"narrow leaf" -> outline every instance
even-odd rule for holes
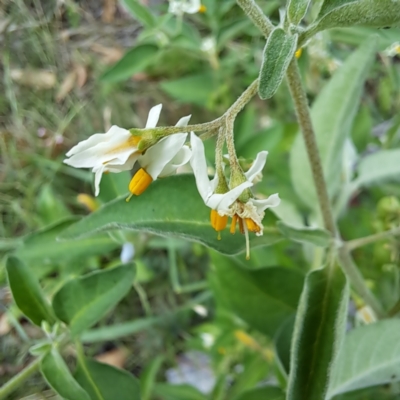
[[[30,268],[23,262],[15,257],[8,257],[6,266],[9,284],[16,304],[23,313],[34,323],[39,326],[40,326],[43,320],[53,324],[55,320],[54,314],[41,288],[39,283]]]
[[[130,12],[134,18],[141,22],[144,26],[152,28],[156,26],[156,17],[151,12],[148,7],[144,5],[138,0],[122,0],[122,2]]]
[[[94,324],[112,309],[127,293],[131,287],[134,277],[134,271],[131,265],[125,265],[109,270],[101,271],[97,271],[82,277],[74,279],[66,283],[55,295],[53,301],[53,307],[57,316],[69,326],[71,330],[71,334],[75,335],[80,333]]]
[[[292,24],[297,25],[301,22],[305,15],[310,4],[311,0],[290,0],[287,8],[287,12],[289,19]]]
[[[302,228],[293,227],[282,222],[278,220],[277,226],[284,236],[293,241],[303,243],[310,243],[316,246],[321,247],[327,247],[331,241],[332,237],[329,232],[323,229],[306,227]]]
[[[42,374],[47,382],[63,399],[70,400],[92,400],[84,389],[75,381],[63,359],[56,349],[53,348],[51,352],[47,353],[43,358],[40,366]]]
[[[346,337],[338,356],[338,361],[335,367],[328,395],[329,399],[338,394],[371,386],[389,384],[400,380],[400,347],[399,342],[400,320],[396,319],[379,321],[370,325],[360,327],[353,330]]]
[[[264,386],[266,387],[261,387],[246,391],[246,392],[242,393],[239,397],[235,398],[235,400],[285,400],[284,392],[280,388],[276,387],[268,386]]]
[[[170,237],[174,236],[199,242],[220,252],[228,254],[236,254],[245,250],[245,241],[243,236],[238,234],[232,236],[229,232],[229,226],[222,234],[222,239],[218,240],[216,232],[212,228],[210,222],[210,209],[205,206],[198,192],[192,175],[178,175],[155,181],[142,195],[133,197],[128,204],[125,200],[125,197],[114,200],[63,232],[60,239],[80,238],[102,230],[122,229],[146,231]],[[271,245],[283,239],[277,228],[265,227],[264,235],[259,237],[251,235],[251,246]],[[273,214],[267,214],[264,219],[273,218]]]
[[[333,271],[327,268],[312,271],[307,275],[296,318],[291,349],[291,360],[287,400],[299,400],[324,399],[326,394],[335,359],[345,333],[345,328],[349,290],[346,278],[341,270],[337,266]]]
[[[158,373],[164,360],[163,356],[159,355],[152,360],[146,367],[140,377],[140,383],[142,396],[142,400],[150,400],[152,393],[156,380],[157,373]]]
[[[138,380],[132,375],[126,371],[90,359],[85,359],[79,363],[74,376],[78,383],[90,394],[91,400],[141,400],[140,391],[140,386]]]
[[[341,173],[343,166],[343,155],[345,143],[350,133],[353,120],[357,111],[361,96],[364,82],[375,55],[376,38],[370,38],[351,55],[325,86],[312,106],[311,115],[322,162],[329,193],[331,198],[336,195],[341,185]],[[290,160],[291,177],[293,185],[300,199],[314,211],[318,203],[309,163],[302,135],[298,134],[291,151]]]
[[[298,303],[304,279],[301,273],[289,269],[278,267],[272,267],[251,271],[241,268],[234,258],[225,257],[216,253],[212,253],[212,260],[216,273],[217,291],[230,309],[252,327],[268,335],[272,335],[286,318],[294,314]]]
[[[378,28],[390,27],[395,25],[400,27],[400,2],[397,0],[358,0],[360,1],[344,2],[342,6],[331,8],[323,8],[320,13],[321,17],[317,22],[317,30],[319,31],[331,28],[340,27],[350,27],[359,25]]]
[[[382,150],[362,158],[357,168],[358,178],[352,183],[353,191],[361,187],[376,183],[381,183],[389,179],[393,179],[400,180],[400,149],[393,149],[389,150]]]
[[[275,28],[268,38],[266,45],[264,49],[262,65],[260,71],[258,92],[261,99],[266,99],[270,98],[274,95],[282,81],[288,66],[296,50],[297,40],[297,34],[289,37],[282,28]]]
[[[135,47],[128,51],[117,63],[104,73],[100,79],[104,82],[118,82],[129,78],[136,73],[141,72],[154,61],[158,53],[158,49],[155,45],[147,44],[143,44]]]
[[[165,384],[160,383],[156,384],[153,392],[164,400],[207,400],[207,397],[200,392],[194,387],[187,384],[177,385]]]

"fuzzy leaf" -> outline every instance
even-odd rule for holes
[[[329,399],[338,394],[371,386],[389,384],[400,380],[400,349],[399,342],[400,320],[396,319],[381,321],[354,329],[347,336],[344,341],[338,356],[338,361],[333,372],[333,376],[328,395]]]
[[[53,348],[51,352],[47,353],[42,359],[40,367],[42,374],[50,386],[65,400],[91,400],[87,392],[75,381],[63,359],[56,349]]]
[[[192,175],[177,175],[155,181],[150,186],[142,195],[133,197],[128,204],[125,200],[125,197],[114,200],[63,232],[59,239],[77,239],[102,230],[123,229],[145,231],[161,235],[178,237],[199,242],[220,252],[228,254],[236,254],[245,251],[245,239],[241,234],[231,235],[228,226],[222,233],[222,239],[218,240],[216,232],[212,228],[210,222],[210,209],[205,206],[198,192]],[[266,227],[263,236],[251,236],[251,246],[271,245],[283,239],[277,228]],[[267,214],[263,221],[274,218],[271,212]]]
[[[285,75],[288,66],[296,50],[297,40],[297,35],[288,36],[282,28],[275,28],[268,38],[263,55],[263,60],[260,71],[258,92],[261,99],[266,99],[270,98],[275,94]]]
[[[53,324],[55,320],[54,314],[35,276],[29,267],[22,261],[15,257],[9,257],[6,266],[9,284],[16,304],[23,313],[34,323],[39,326],[40,326],[43,320]]]
[[[306,227],[301,228],[293,227],[282,222],[278,220],[277,226],[284,236],[293,241],[303,243],[310,243],[316,246],[321,247],[327,247],[329,244],[332,238],[328,231],[322,229]]]
[[[134,270],[131,265],[125,265],[108,270],[94,272],[81,277],[70,280],[55,294],[53,301],[53,307],[57,317],[70,326],[71,334],[75,335],[80,333],[94,324],[100,319],[124,297],[131,287],[134,277]]]
[[[337,267],[332,271],[326,268],[312,271],[307,275],[296,318],[291,348],[291,358],[287,400],[299,400],[324,399],[326,394],[332,369],[334,365],[335,359],[345,333],[345,327],[349,294],[349,287],[342,271]]]
[[[156,26],[156,18],[151,12],[149,8],[144,5],[138,0],[122,0],[122,2],[126,7],[135,19],[139,20],[144,26],[152,28]]]
[[[287,12],[289,19],[292,24],[296,25],[300,24],[300,23],[304,17],[310,4],[311,0],[290,0],[287,8]]]

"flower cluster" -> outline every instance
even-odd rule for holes
[[[130,195],[127,200],[133,196],[142,194],[153,180],[174,174],[180,166],[190,163],[193,170],[198,190],[204,202],[211,210],[210,218],[212,227],[220,234],[227,226],[229,216],[231,220],[230,231],[233,235],[238,224],[239,231],[246,235],[247,254],[249,254],[249,232],[253,232],[257,235],[263,235],[263,227],[262,220],[266,209],[278,206],[280,202],[278,194],[274,194],[265,199],[255,199],[250,189],[265,166],[268,151],[261,151],[248,171],[242,174],[241,182],[228,185],[224,176],[217,174],[210,181],[208,174],[203,142],[196,134],[190,132],[190,147],[186,144],[188,133],[184,132],[172,134],[164,137],[142,152],[140,144],[143,137],[128,130],[113,125],[108,132],[103,134],[98,133],[79,143],[68,152],[64,163],[77,168],[91,168],[95,176],[95,195],[99,195],[99,185],[103,173],[111,172],[116,173],[133,169],[134,165],[138,163],[140,167],[134,175],[129,184]],[[156,127],[161,111],[161,103],[150,110],[145,128],[149,130]],[[191,116],[187,116],[180,119],[175,126],[186,127]]]

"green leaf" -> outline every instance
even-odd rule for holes
[[[276,92],[284,77],[288,66],[296,51],[297,39],[298,38],[297,34],[289,37],[282,28],[275,28],[268,38],[263,55],[263,60],[260,71],[258,92],[261,99],[267,99],[272,97]]]
[[[122,2],[130,12],[134,18],[141,22],[144,26],[152,28],[156,26],[157,22],[155,15],[152,14],[148,7],[144,5],[138,0],[122,0]]]
[[[114,65],[101,76],[100,81],[109,83],[113,82],[118,82],[129,78],[136,73],[141,72],[155,60],[158,53],[158,49],[155,45],[149,44],[143,44],[135,47],[130,50]]]
[[[361,0],[324,0],[324,1],[320,9],[320,11],[318,17],[320,18],[332,11],[332,10],[341,8],[342,7],[348,5],[346,4],[357,2]]]
[[[21,245],[16,250],[14,254],[17,255],[33,269],[37,275],[41,275],[42,271],[52,265],[70,261],[77,258],[81,262],[86,258],[97,255],[106,254],[120,246],[112,240],[108,235],[98,235],[78,241],[65,241],[61,242],[56,240],[56,237],[64,230],[80,218],[70,217],[42,229],[24,237]]]
[[[80,238],[102,230],[122,229],[146,231],[166,236],[174,236],[199,242],[220,252],[228,254],[236,254],[245,250],[245,241],[242,235],[230,235],[228,226],[222,233],[222,239],[218,240],[217,235],[210,225],[210,209],[205,206],[197,190],[193,175],[178,175],[154,181],[142,195],[133,197],[128,204],[124,198],[116,199],[64,231],[59,239]],[[281,240],[282,236],[275,228],[265,227],[264,235],[259,237],[255,236],[251,237],[251,246],[271,245]],[[271,213],[264,218],[272,217]]]
[[[364,157],[361,160],[357,168],[358,177],[352,183],[352,192],[353,192],[363,186],[382,183],[386,180],[391,179],[396,179],[398,182],[400,178],[400,149],[392,149],[390,150],[382,150]]]
[[[335,359],[345,333],[345,327],[349,294],[349,287],[345,276],[339,267],[333,268],[328,268],[311,271],[307,276],[301,297],[296,318],[291,349],[291,360],[287,400],[298,400],[325,399],[326,394],[329,383],[330,373],[334,365]]]
[[[53,301],[53,308],[57,316],[70,327],[71,334],[75,335],[80,333],[94,324],[112,309],[128,292],[132,285],[134,277],[134,270],[131,265],[124,265],[110,270],[98,271],[91,273],[79,278],[73,279],[66,283],[55,295]]]
[[[346,140],[349,136],[353,121],[358,108],[363,88],[363,84],[375,55],[376,38],[370,38],[351,55],[334,75],[320,93],[317,99],[312,106],[311,115],[330,197],[334,197],[341,186],[341,173],[343,165],[343,153]],[[314,211],[318,203],[310,166],[302,135],[298,134],[291,151],[290,164],[292,182],[299,198]]]
[[[302,228],[293,227],[282,222],[283,221],[278,221],[277,226],[281,233],[290,240],[297,242],[304,243],[310,243],[316,246],[321,247],[326,247],[331,243],[332,237],[329,232],[324,229],[306,227]]]
[[[235,258],[225,257],[216,253],[212,253],[212,262],[215,269],[218,293],[230,309],[252,327],[268,335],[272,335],[287,318],[295,313],[302,288],[304,279],[301,273],[286,268],[272,267],[251,271],[241,268]]]
[[[400,2],[397,0],[360,0],[358,1],[336,1],[332,3],[342,3],[338,6],[322,7],[320,14],[319,19],[316,23],[317,27],[317,31],[338,27],[350,27],[358,25],[373,27],[378,28],[389,27],[395,25],[400,26]]]
[[[80,359],[77,369],[74,376],[78,383],[90,394],[91,400],[141,400],[139,381],[131,374],[124,370],[89,359]]]
[[[211,101],[212,96],[216,89],[215,81],[211,73],[203,73],[201,74],[192,75],[173,80],[161,82],[160,87],[169,95],[181,103],[189,103],[196,104],[203,107]]]
[[[159,371],[164,360],[164,356],[157,356],[147,365],[140,377],[140,383],[142,396],[142,400],[150,400],[152,393],[155,383],[157,374]]]
[[[290,0],[288,5],[287,8],[287,14],[291,23],[295,25],[299,25],[306,13],[308,8],[311,1],[312,0]]]
[[[103,174],[100,184],[100,190],[99,197],[102,201],[107,202],[113,200],[117,197],[125,195],[131,179],[130,171],[124,171],[124,172],[109,174]]]
[[[185,384],[181,385],[163,384],[160,383],[155,385],[154,393],[159,396],[164,400],[207,400],[207,397],[200,392],[192,386]]]
[[[52,325],[55,321],[54,314],[36,278],[28,266],[22,261],[14,257],[8,257],[6,266],[9,284],[16,304],[23,313],[34,323],[39,326],[40,326],[43,320]]]
[[[280,388],[276,387],[269,386],[265,386],[247,391],[241,394],[239,397],[235,398],[235,400],[284,400],[285,398],[284,392]]]
[[[334,370],[331,383],[328,394],[328,399],[336,395],[342,393],[371,386],[387,384],[395,382],[400,380],[400,349],[399,342],[400,320],[396,319],[379,321],[375,323],[357,328],[349,332],[344,341],[338,356],[338,360]]]
[[[63,399],[70,400],[91,400],[87,392],[75,381],[63,359],[56,349],[53,348],[51,352],[47,353],[43,358],[40,366],[42,374],[47,382]]]
[[[288,375],[290,371],[290,351],[291,343],[293,335],[295,319],[294,317],[290,317],[288,320],[283,323],[277,332],[274,338],[274,345],[275,353],[277,358],[278,364],[283,372]]]

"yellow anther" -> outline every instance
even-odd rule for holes
[[[92,197],[92,196],[85,194],[79,194],[77,197],[77,202],[85,206],[88,210],[88,211],[93,212],[99,208],[99,205],[95,198]]]
[[[201,13],[205,13],[207,9],[205,5],[202,4],[199,9],[198,12]]]
[[[245,218],[245,222],[247,227],[250,232],[260,232],[261,229],[260,228],[251,218]]]
[[[218,232],[219,232],[225,229],[227,224],[228,218],[228,216],[221,216],[216,210],[212,209],[210,215],[211,224],[214,229]]]
[[[142,168],[136,172],[136,173],[131,180],[129,184],[129,190],[132,194],[133,195],[139,195],[143,193],[151,183],[153,180],[151,176]],[[127,200],[127,202],[130,198],[130,196]]]
[[[302,48],[298,49],[295,53],[295,57],[298,59],[301,57],[302,53]]]
[[[237,339],[247,347],[254,349],[254,350],[258,350],[260,346],[259,345],[254,338],[253,338],[245,332],[242,330],[236,330],[234,333],[234,334],[236,338]]]
[[[230,232],[231,234],[235,234],[236,230],[236,225],[238,218],[239,217],[235,214],[232,218],[230,229]]]

